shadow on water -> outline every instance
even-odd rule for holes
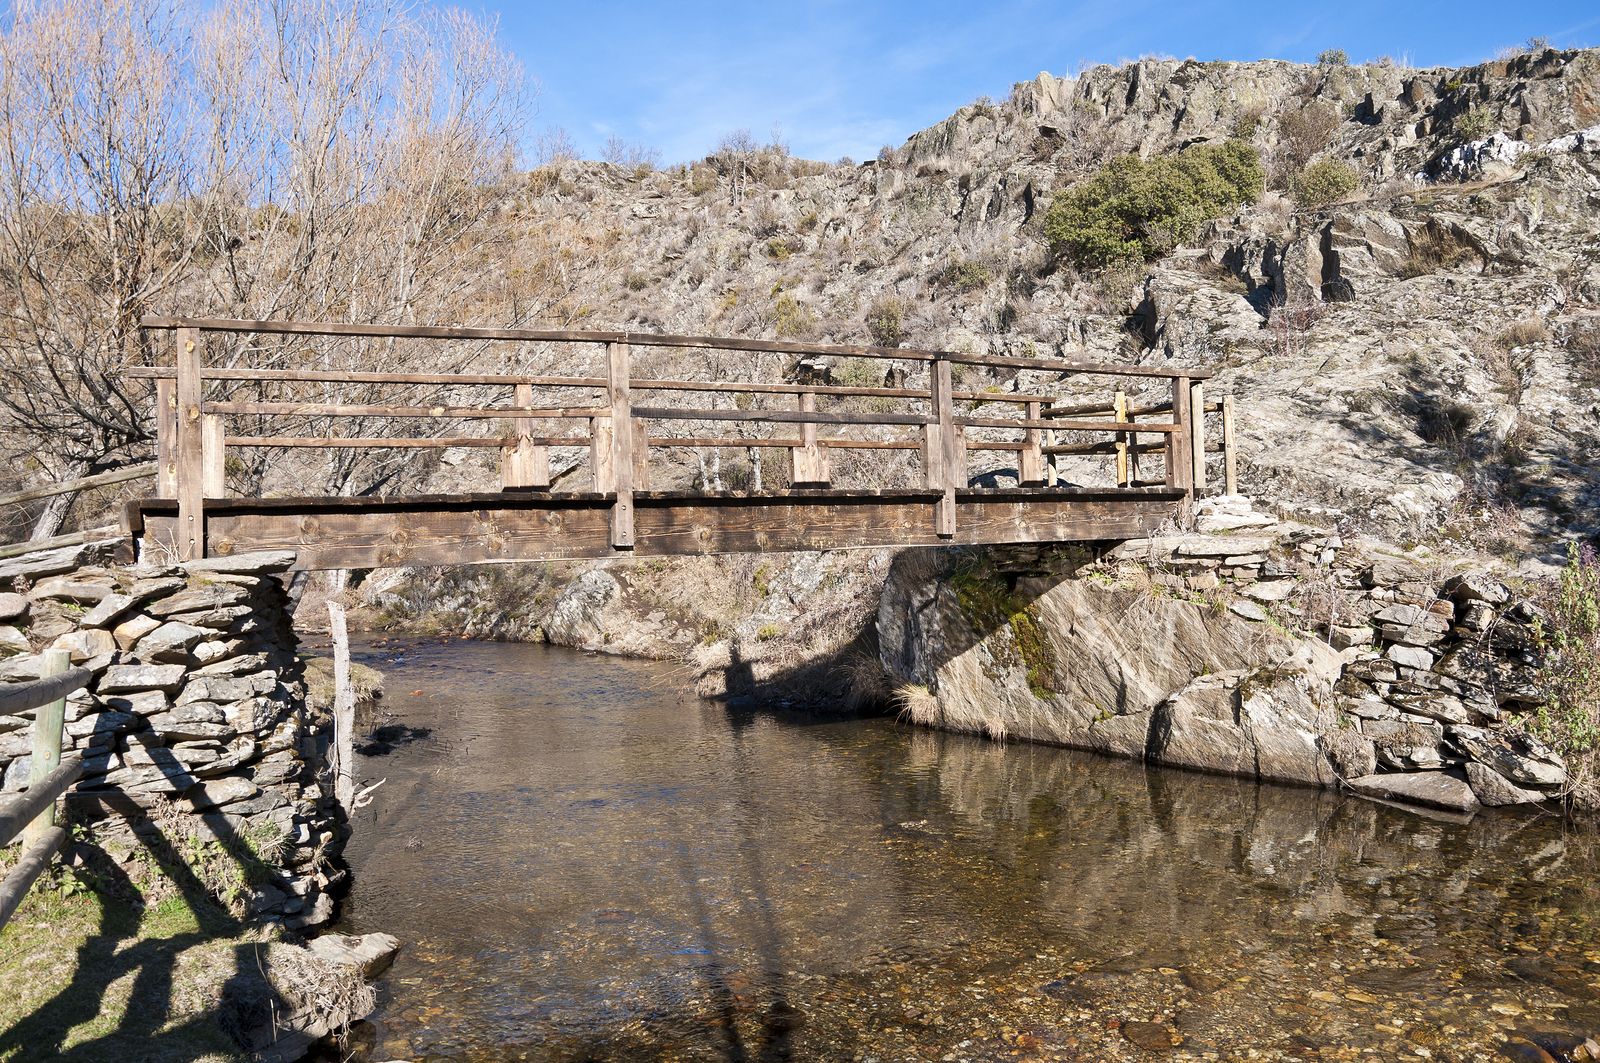
[[[1290,1037],[1391,1052],[1366,1005],[1316,1003],[1335,973],[1345,992],[1381,1000],[1488,1038],[1496,1003],[1548,1022],[1578,1022],[1591,995],[1575,989],[1596,946],[1594,854],[1547,819],[1488,814],[1465,824],[1428,819],[1340,795],[1152,768],[1054,748],[994,743],[898,727],[890,721],[801,719],[664,692],[655,664],[588,658],[542,647],[452,645],[410,655],[404,682],[428,692],[408,705],[408,725],[452,736],[400,747],[367,765],[391,795],[356,828],[350,930],[389,929],[409,942],[390,979],[374,1056],[760,1060],[878,1054],[937,1058],[962,1038],[1010,1029],[1090,1058],[1118,1058],[1101,1044],[1107,1016],[1164,1013],[1195,1047],[1286,1044]],[[1001,1050],[978,1039],[967,1051],[984,1058]],[[1062,1017],[1066,999],[1091,1020]]]

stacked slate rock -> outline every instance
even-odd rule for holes
[[[1320,736],[1319,744],[1341,783],[1370,796],[1462,812],[1493,806],[1538,803],[1559,795],[1568,783],[1563,760],[1520,725],[1538,703],[1532,680],[1536,663],[1529,624],[1535,609],[1488,572],[1464,568],[1421,550],[1407,551],[1369,538],[1351,542],[1317,528],[1254,511],[1247,498],[1206,499],[1197,505],[1195,530],[1123,543],[1111,555],[1116,562],[1140,561],[1149,567],[1152,581],[1181,593],[1229,592],[1233,614],[1250,621],[1271,622],[1326,642],[1340,652],[1343,664],[1333,694],[1337,727]]]
[[[331,798],[324,791],[328,721],[309,713],[282,574],[294,559],[284,551],[201,560],[171,567],[84,564],[60,574],[46,574],[60,563],[10,571],[12,590],[0,595],[0,683],[38,677],[44,649],[64,649],[94,676],[89,685],[68,698],[66,741],[85,756],[87,771],[66,798],[72,818],[94,822],[97,832],[153,838],[178,815],[185,831],[238,853],[244,836],[275,855],[272,880],[257,887],[249,902],[253,913],[301,930],[330,921],[340,874],[331,864],[337,833]],[[31,772],[27,715],[0,718],[0,766],[5,791],[24,788]]]

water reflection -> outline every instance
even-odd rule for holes
[[[398,665],[383,662],[403,725],[432,732],[365,761],[368,778],[390,780],[357,826],[350,927],[391,930],[410,943],[390,975],[374,1058],[548,1059],[993,1058],[1137,1058],[1163,1036],[1176,1054],[1336,1059],[1344,1052],[1480,1058],[1513,1030],[1588,1031],[1596,963],[1592,848],[1547,819],[1489,814],[1462,825],[1329,794],[1163,770],[1061,750],[910,731],[885,720],[833,722],[729,712],[686,695],[674,669],[534,647],[459,643],[411,646]]]

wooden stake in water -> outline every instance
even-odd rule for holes
[[[30,785],[37,785],[60,765],[61,758],[66,700],[64,696],[36,709],[31,736],[31,760]],[[56,810],[53,802],[23,832],[24,851],[29,849],[56,825]],[[66,650],[54,649],[44,653],[40,678],[48,678],[66,672],[70,666],[70,656]]]
[[[350,655],[345,612],[341,604],[331,600],[327,603],[334,658],[334,682],[333,703],[335,766],[335,798],[349,815],[354,809],[353,742],[355,699],[350,676]]]

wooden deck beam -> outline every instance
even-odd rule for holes
[[[947,497],[944,490],[881,491],[810,490],[754,495],[634,491],[632,550],[614,547],[613,494],[540,492],[385,498],[207,499],[208,554],[223,555],[268,549],[296,550],[298,570],[352,569],[635,556],[664,556],[922,546],[1124,539],[1143,535],[1176,513],[1183,491],[1155,489],[1009,489],[956,491],[954,531],[941,537],[935,513]],[[169,542],[177,531],[177,506],[168,499],[130,503],[129,524],[149,542]]]

